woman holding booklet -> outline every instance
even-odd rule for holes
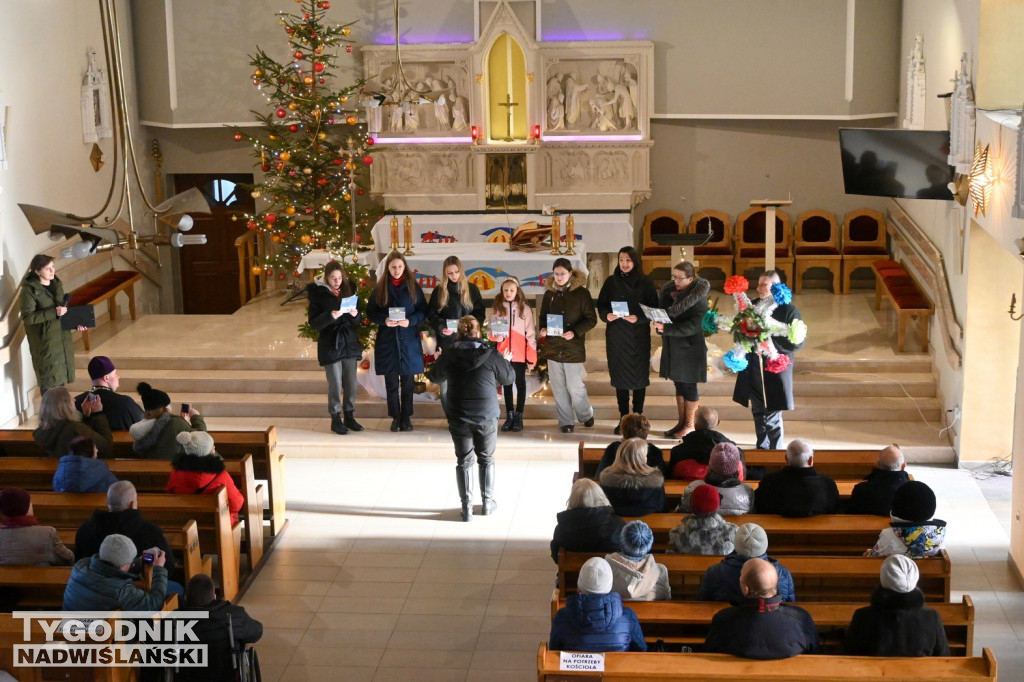
[[[502,281],[499,295],[495,297],[490,313],[489,338],[496,343],[497,350],[501,353],[511,352],[511,364],[515,373],[514,383],[503,386],[503,391],[507,417],[501,427],[502,431],[519,432],[523,430],[523,416],[526,394],[526,371],[534,368],[538,360],[534,316],[532,310],[527,302],[519,281],[516,277],[509,275]],[[515,403],[513,403],[513,385],[515,389]]]
[[[439,285],[432,290],[428,305],[428,321],[435,334],[438,346],[443,351],[447,351],[456,338],[458,320],[467,315],[472,315],[479,323],[483,324],[485,307],[478,287],[467,280],[460,258],[453,255],[446,258],[443,263],[443,276]],[[439,381],[440,399],[446,413],[447,381]]]
[[[646,389],[649,384],[651,345],[650,325],[639,306],[657,307],[658,293],[652,281],[643,273],[640,257],[633,246],[625,246],[618,251],[618,264],[613,274],[606,279],[601,289],[597,302],[598,318],[607,323],[606,338],[606,352],[611,384],[615,389],[620,418],[630,413],[630,391],[634,392],[632,413],[643,413]],[[620,435],[620,426],[616,425],[614,435]]]
[[[699,394],[697,384],[707,382],[707,348],[701,323],[708,307],[709,282],[697,276],[691,263],[683,261],[674,266],[671,273],[673,279],[660,290],[659,306],[667,311],[671,323],[654,323],[655,330],[664,337],[659,375],[675,382],[676,401],[679,419],[676,424],[663,434],[670,438],[681,438],[694,429],[694,418],[699,406]]]
[[[331,431],[343,435],[350,431],[362,431],[363,427],[354,419],[354,401],[358,389],[357,376],[358,364],[363,354],[357,330],[362,323],[356,292],[341,263],[332,260],[325,265],[323,275],[306,287],[309,301],[308,318],[309,325],[319,333],[317,353],[319,364],[325,368],[328,385],[328,407],[331,418]]]

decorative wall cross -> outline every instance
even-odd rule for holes
[[[506,107],[507,113],[507,135],[504,141],[507,142],[512,142],[515,140],[512,136],[512,120],[513,112],[512,107],[519,106],[519,103],[511,101],[511,95],[506,93],[506,101],[497,105],[499,106]]]

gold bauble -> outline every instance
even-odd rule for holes
[[[312,240],[312,239],[309,235],[305,234],[303,234],[300,238],[300,242],[305,245],[309,244]]]
[[[252,274],[255,275],[260,275],[262,272],[262,268],[259,266],[253,266],[251,269]]]
[[[356,167],[355,163],[354,163],[350,161],[345,164],[346,169],[350,171],[354,170]]]
[[[350,201],[351,200],[351,196],[349,193],[345,193],[342,198],[346,201]]]
[[[321,206],[321,210],[325,212],[330,212],[332,207],[328,204],[323,204],[325,205]]]
[[[348,97],[346,96],[342,96],[340,99],[341,103],[347,103],[348,99]]]
[[[261,196],[261,192],[258,190],[254,190],[250,193],[252,198],[258,198]]]
[[[298,103],[293,101],[287,105],[287,108],[291,111],[296,111],[299,107]]]
[[[261,69],[257,68],[258,69],[255,69],[253,73],[254,77],[258,78],[262,76],[263,75],[263,71]]]
[[[293,206],[289,206],[285,208],[285,213],[289,215],[293,215],[296,211],[295,207]]]
[[[317,136],[318,140],[322,141],[326,140],[327,136],[328,135],[324,132],[319,132]]]
[[[291,156],[289,152],[285,151],[282,151],[279,156],[280,160],[284,162],[288,162],[290,160]]]
[[[303,78],[303,82],[306,86],[311,85],[315,82],[314,81],[313,77],[308,75]]]
[[[295,227],[297,223],[293,220],[291,220],[288,222],[288,226],[291,227]]]
[[[358,120],[356,116],[352,115],[351,115],[347,117],[346,122],[350,125],[354,125],[356,124]]]
[[[346,37],[350,35],[351,34],[351,30],[350,28],[346,26],[347,27],[343,27],[341,31],[342,35]]]
[[[303,168],[303,173],[306,175],[311,175],[312,173],[312,168],[310,167],[307,167]]]
[[[279,137],[273,134],[269,134],[271,135],[268,135],[269,140],[274,141],[276,141],[278,138]]]

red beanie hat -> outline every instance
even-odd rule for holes
[[[720,502],[720,493],[714,486],[707,484],[701,484],[692,491],[690,499],[690,504],[692,512],[696,514],[709,514],[717,512]]]

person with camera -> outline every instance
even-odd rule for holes
[[[70,394],[66,388],[62,386],[50,389],[43,395],[39,410],[39,425],[33,432],[34,441],[51,457],[62,457],[68,454],[73,439],[84,436],[93,440],[101,457],[111,459],[113,445],[110,427],[105,415],[102,400],[98,395],[94,395],[82,404],[83,414],[79,413],[75,408]]]
[[[101,397],[104,411],[112,431],[124,431],[143,419],[143,409],[137,402],[127,395],[116,392],[119,386],[119,374],[111,359],[105,356],[95,356],[88,362],[88,372],[92,382],[92,388],[74,397],[75,408],[84,414],[82,405],[93,396]]]
[[[201,415],[187,403],[182,403],[179,414],[172,414],[170,408],[171,400],[168,394],[152,387],[148,383],[140,382],[137,388],[143,403],[144,411],[143,420],[131,426],[129,432],[134,441],[133,451],[142,458],[170,460],[184,451],[176,439],[177,435],[184,432],[199,431],[207,431],[205,421]]]
[[[152,564],[152,582],[149,590],[144,590],[134,583],[140,577],[130,570],[139,554],[133,542],[124,535],[112,534],[104,539],[97,554],[80,560],[73,566],[70,579],[65,589],[63,600],[63,610],[68,611],[157,611],[162,609],[167,589],[167,574],[164,551],[156,547],[150,548],[141,557],[139,561]]]

